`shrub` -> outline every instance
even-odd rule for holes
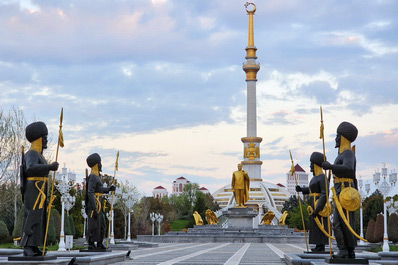
[[[375,228],[374,233],[374,239],[376,243],[381,242],[383,241],[384,227],[384,216],[382,214],[378,214],[376,220]]]
[[[9,233],[8,229],[4,221],[0,221],[0,243],[4,243],[9,242],[11,241],[11,237]]]
[[[388,227],[387,229],[388,233],[388,237],[395,245],[398,241],[398,215],[395,213],[394,213],[390,215],[388,219]]]
[[[375,221],[372,219],[370,219],[368,223],[365,235],[365,239],[369,241],[367,242],[374,243],[375,243],[374,235],[375,225]]]

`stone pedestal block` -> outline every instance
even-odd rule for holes
[[[253,228],[253,218],[257,216],[257,212],[253,211],[253,209],[249,207],[245,208],[229,208],[227,212],[223,214],[228,218],[228,227],[231,228]]]

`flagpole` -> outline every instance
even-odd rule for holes
[[[321,123],[320,130],[320,139],[322,139],[323,153],[324,157],[324,161],[326,161],[326,152],[324,136],[324,126],[323,117],[322,106],[320,106]],[[326,204],[330,203],[329,202],[329,183],[330,177],[328,180],[326,170],[324,170],[325,185],[326,193]],[[328,236],[329,242],[330,257],[331,259],[333,255],[332,246],[332,238]],[[328,224],[328,232],[331,237],[331,223],[330,216],[329,214],[327,218]]]
[[[297,192],[298,196],[298,200],[302,222],[304,233],[305,238],[306,246],[307,251],[309,251],[308,247],[308,243],[306,233],[306,231],[304,219],[301,202],[299,192]],[[295,171],[293,158],[292,157],[291,151],[289,150],[291,160],[292,164],[291,169],[291,175],[293,175],[295,179],[296,187],[298,184],[298,183]]]
[[[52,180],[50,196],[49,200],[49,204],[47,208],[48,213],[47,217],[46,228],[43,247],[42,256],[44,256],[46,247],[48,232],[50,221],[50,219],[52,204],[55,198],[54,191],[54,185],[56,176],[56,172],[55,170],[53,176]],[[58,160],[59,147],[64,147],[63,135],[62,131],[63,113],[63,108],[61,108],[60,120],[59,131],[57,147],[56,152],[56,157],[55,162],[59,161]]]

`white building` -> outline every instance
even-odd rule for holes
[[[295,169],[297,181],[299,186],[303,186],[308,187],[309,184],[308,179],[308,173],[306,173],[304,169],[298,164],[296,164]],[[296,195],[297,197],[297,193],[295,189],[296,185],[297,185],[296,182],[294,175],[292,175],[291,176],[290,171],[286,174],[287,178],[287,189],[290,193],[292,195]]]
[[[179,195],[181,195],[183,193],[185,185],[191,183],[187,179],[181,176],[174,181],[173,180],[172,189],[172,194]]]
[[[165,195],[167,198],[168,194],[167,189],[161,186],[159,186],[154,188],[152,193],[154,198],[158,198],[160,199],[164,197]]]

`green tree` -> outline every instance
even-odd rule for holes
[[[388,229],[387,227],[388,233],[388,237],[395,245],[398,241],[398,215],[395,213],[394,213],[390,215],[388,219]]]
[[[308,203],[302,203],[302,213],[301,215],[300,208],[299,206],[292,208],[292,209],[286,219],[286,223],[289,227],[296,228],[302,230],[303,230],[303,227],[302,216],[303,213],[304,222],[306,230],[308,230],[309,226],[309,219],[307,210],[306,210],[309,205]]]
[[[381,242],[383,241],[384,227],[384,216],[382,214],[378,214],[376,220],[374,234],[374,238],[375,242]]]
[[[383,197],[381,193],[377,190],[364,200],[363,205],[363,220],[364,224],[368,224],[370,219],[376,220],[377,214],[384,211],[383,210]]]
[[[370,219],[368,223],[365,235],[365,239],[369,241],[368,242],[372,243],[376,243],[374,236],[375,226],[375,221],[372,219]]]
[[[288,200],[284,202],[282,210],[282,212],[286,211],[290,212],[295,208],[299,206],[298,204],[298,200],[296,195],[291,195],[293,196],[290,196]]]

